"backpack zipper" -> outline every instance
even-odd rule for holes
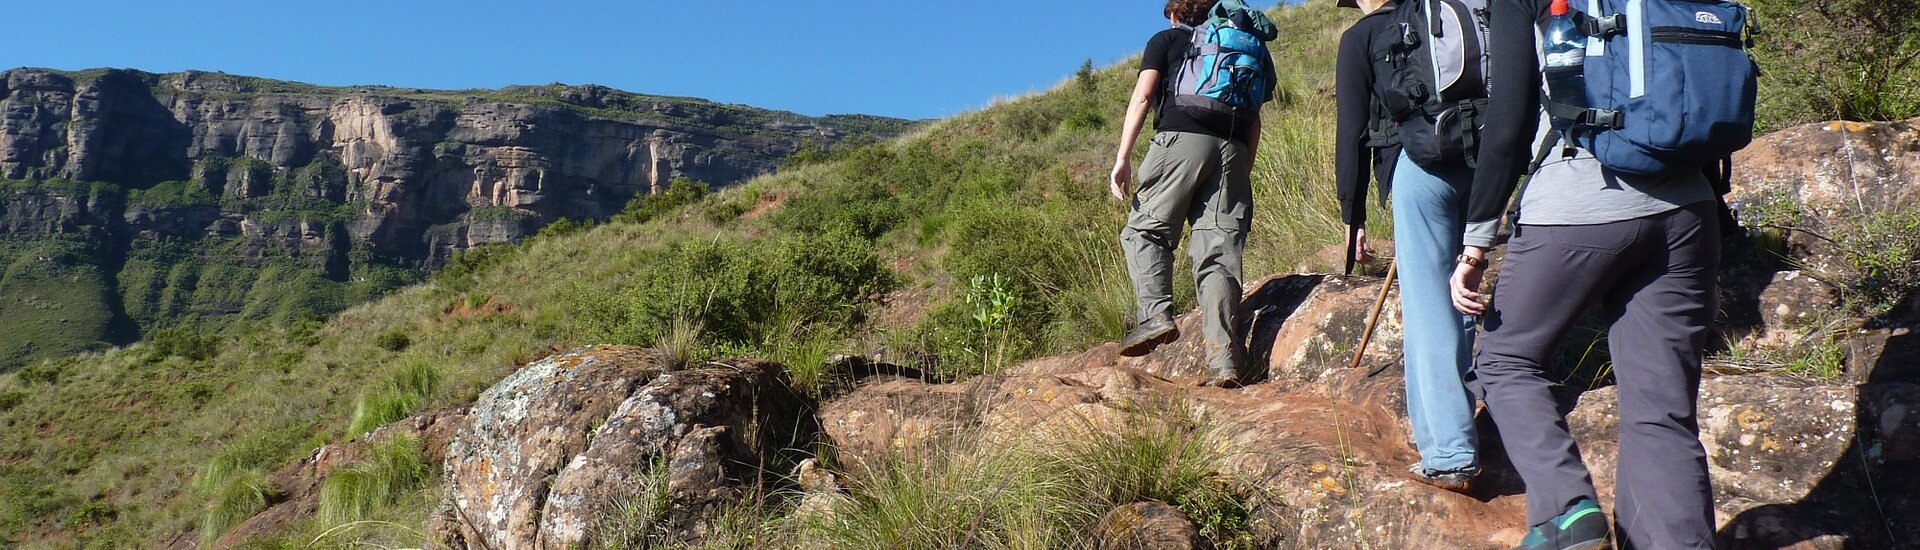
[[[1739,48],[1743,46],[1744,42],[1739,33],[1696,29],[1684,27],[1655,27],[1650,32],[1653,42],[1692,45],[1721,46]]]

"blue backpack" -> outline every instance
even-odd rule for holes
[[[1570,125],[1567,142],[1589,150],[1603,166],[1620,173],[1652,177],[1706,167],[1745,147],[1753,140],[1758,69],[1749,55],[1750,17],[1748,8],[1736,2],[1717,0],[1572,0],[1570,4],[1581,31],[1590,37],[1583,66],[1588,108],[1571,107],[1547,97],[1548,114]]]
[[[1247,6],[1239,0],[1222,0],[1213,9],[1207,22],[1193,29],[1191,45],[1172,88],[1172,105],[1197,121],[1210,122],[1253,116],[1264,101],[1272,84],[1267,77],[1272,70],[1265,43],[1277,37],[1277,29],[1264,14]]]

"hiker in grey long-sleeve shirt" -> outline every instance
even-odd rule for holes
[[[1454,303],[1462,312],[1482,316],[1483,332],[1475,366],[1485,400],[1512,461],[1526,483],[1530,535],[1521,548],[1583,548],[1607,543],[1607,527],[1590,477],[1579,455],[1554,392],[1560,377],[1548,375],[1544,365],[1590,300],[1598,300],[1611,324],[1609,342],[1621,403],[1618,482],[1613,509],[1615,525],[1627,548],[1712,548],[1714,541],[1712,498],[1705,452],[1697,438],[1696,405],[1703,349],[1715,309],[1715,284],[1719,263],[1719,230],[1711,185],[1702,173],[1688,172],[1660,178],[1636,178],[1614,173],[1581,149],[1573,157],[1553,154],[1529,179],[1494,300],[1484,305],[1480,293],[1485,257],[1511,193],[1548,125],[1540,103],[1542,54],[1536,39],[1536,24],[1546,19],[1549,0],[1496,0],[1492,7],[1492,90],[1470,202],[1463,255],[1451,281]]]

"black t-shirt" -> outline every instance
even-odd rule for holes
[[[1192,30],[1179,28],[1169,28],[1154,35],[1147,43],[1140,66],[1141,71],[1156,70],[1160,73],[1160,94],[1157,100],[1155,130],[1202,134],[1245,143],[1245,137],[1252,134],[1257,117],[1241,117],[1226,123],[1210,123],[1189,117],[1180,110],[1167,108],[1167,103],[1192,42]],[[1272,63],[1270,59],[1262,59],[1268,71],[1268,92],[1263,101],[1271,100],[1273,79],[1271,75]]]

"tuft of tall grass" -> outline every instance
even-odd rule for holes
[[[1153,403],[1132,407],[1118,425],[1087,426],[1064,437],[988,443],[977,440],[959,443],[949,452],[894,458],[855,478],[848,495],[827,512],[794,516],[794,535],[802,542],[833,548],[1093,548],[1092,532],[1095,520],[1116,507],[1152,499],[1173,504],[1194,519],[1206,537],[1225,548],[1252,547],[1251,509],[1245,484],[1218,473],[1230,456],[1207,422],[1177,403]]]
[[[228,470],[209,470],[209,473],[217,473],[219,477],[205,476],[197,483],[208,495],[208,505],[199,527],[203,544],[209,544],[227,531],[266,508],[274,487],[259,470],[234,471]]]
[[[356,401],[352,416],[348,424],[346,438],[355,438],[407,417],[431,403],[438,394],[442,384],[439,369],[432,364],[422,360],[403,361],[401,368],[391,372],[385,382],[363,391]]]
[[[378,508],[399,502],[405,497],[424,486],[431,473],[423,454],[421,440],[412,436],[393,436],[370,445],[366,456],[356,463],[335,470],[321,483],[317,519],[323,526],[336,527],[370,519]]]

